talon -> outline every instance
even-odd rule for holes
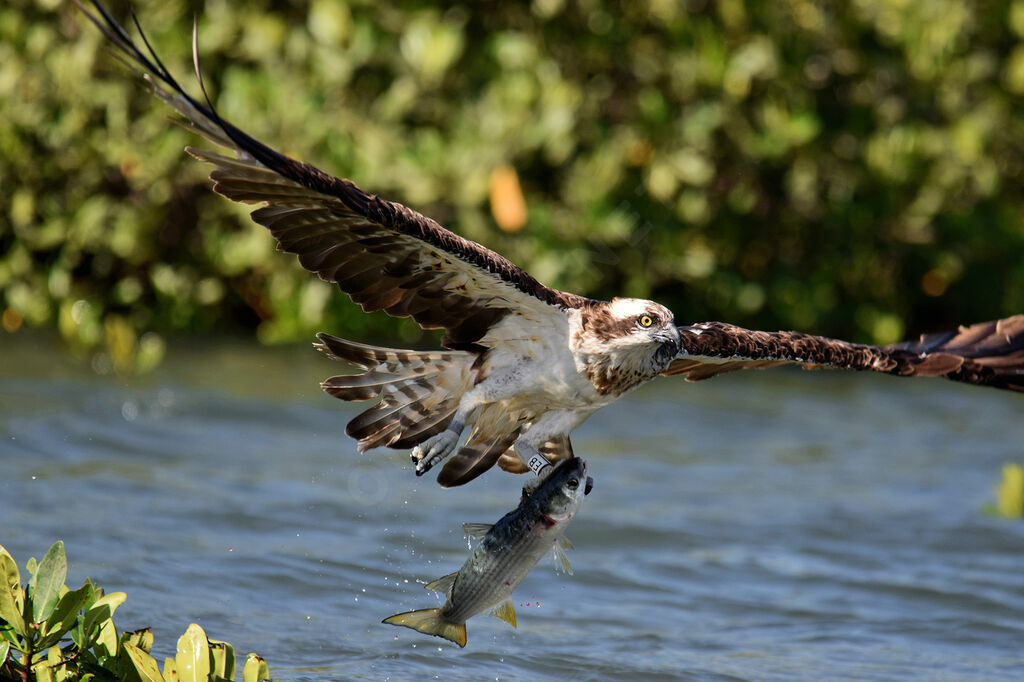
[[[411,453],[411,458],[416,467],[416,476],[421,476],[431,469],[433,465],[444,459],[457,445],[460,434],[447,430],[416,446]]]

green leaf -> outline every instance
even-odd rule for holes
[[[67,560],[63,541],[57,541],[48,551],[44,557],[30,583],[31,587],[33,610],[33,623],[42,623],[48,619],[59,599],[61,587],[63,587],[67,576]]]
[[[102,595],[92,603],[87,609],[84,624],[85,632],[87,636],[91,636],[91,633],[96,624],[110,619],[118,606],[124,602],[127,596],[124,592],[117,592],[106,595]],[[100,593],[98,587],[94,593]]]
[[[160,673],[157,663],[154,658],[138,647],[126,641],[123,645],[123,650],[126,654],[130,667],[142,682],[164,682],[164,678]]]
[[[129,643],[147,653],[151,652],[154,641],[154,636],[152,632],[149,628],[144,628],[139,630],[122,634],[122,643]]]
[[[235,656],[233,647],[230,643],[214,640],[208,640],[212,657],[213,665],[213,673],[226,679],[233,680],[235,676]]]
[[[94,649],[97,654],[112,657],[116,656],[118,648],[118,638],[116,628],[112,619],[108,618],[101,622],[99,633],[95,640]]]
[[[27,632],[23,616],[24,600],[25,596],[21,586],[20,573],[14,560],[4,547],[0,546],[0,618],[7,622],[15,631],[20,636],[27,639],[30,633]]]
[[[53,671],[50,667],[43,665],[34,669],[35,680],[38,682],[56,682],[53,675]]]
[[[91,591],[91,586],[87,584],[76,590],[65,593],[57,603],[42,629],[44,636],[43,640],[39,643],[40,647],[50,646],[60,641],[74,626],[79,616],[80,611],[89,598]]]
[[[264,659],[254,653],[248,653],[243,670],[243,682],[258,682],[261,680],[269,679],[269,669]]]
[[[208,640],[204,631],[198,624],[192,623],[179,639],[177,644],[176,665],[178,673],[178,677],[181,682],[207,682],[211,672],[211,657]]]
[[[175,659],[171,657],[167,657],[164,664],[163,673],[164,682],[179,682]]]
[[[11,643],[3,640],[0,644],[0,668],[2,668],[5,663],[11,647]]]

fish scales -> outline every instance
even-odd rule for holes
[[[515,611],[510,599],[511,594],[544,554],[554,549],[566,568],[568,562],[561,553],[560,543],[564,541],[564,530],[576,512],[583,497],[590,492],[592,481],[586,474],[586,463],[574,457],[562,462],[532,490],[525,489],[519,505],[492,526],[481,524],[465,524],[467,534],[482,536],[481,540],[459,571],[428,584],[426,588],[445,592],[448,598],[442,608],[424,609],[397,614],[386,619],[384,623],[408,627],[424,633],[442,637],[463,646],[466,642],[465,621],[486,609],[494,609],[493,614],[516,626]]]
[[[453,620],[464,620],[481,611],[494,607],[509,598],[513,590],[544,555],[550,552],[561,536],[561,532],[543,532],[550,528],[538,509],[523,513],[519,508],[502,518],[475,549],[469,561],[473,570],[460,572],[452,588],[452,608],[446,615]],[[559,524],[563,529],[567,520]]]

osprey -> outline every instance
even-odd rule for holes
[[[734,370],[789,364],[882,372],[902,376],[942,376],[956,381],[1024,391],[1024,315],[978,324],[889,347],[856,344],[802,333],[751,331],[718,321],[678,326],[671,311],[654,302],[629,298],[601,301],[549,288],[498,254],[457,235],[412,209],[365,192],[349,180],[333,177],[308,164],[285,157],[221,118],[208,100],[205,105],[187,94],[148,46],[145,54],[101,4],[93,0],[100,17],[79,6],[153,86],[157,95],[186,118],[201,136],[235,155],[186,148],[195,158],[212,164],[213,190],[232,200],[258,205],[252,220],[268,228],[282,250],[296,254],[302,266],[335,284],[366,311],[385,310],[389,315],[412,318],[424,329],[444,329],[443,351],[427,352],[374,347],[319,333],[316,347],[327,355],[361,367],[362,373],[330,377],[321,384],[326,392],[345,401],[379,400],[350,422],[346,430],[362,451],[381,446],[410,450],[419,476],[447,459],[436,480],[445,487],[462,485],[497,464],[506,471],[547,473],[547,463],[573,456],[568,434],[600,408],[659,375],[679,375],[693,382]],[[193,48],[197,77],[202,88],[194,33]]]

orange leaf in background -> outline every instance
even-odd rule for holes
[[[528,213],[526,204],[515,169],[507,165],[503,165],[496,168],[491,172],[489,180],[489,197],[492,215],[501,229],[507,232],[516,232],[522,229],[526,222]]]

